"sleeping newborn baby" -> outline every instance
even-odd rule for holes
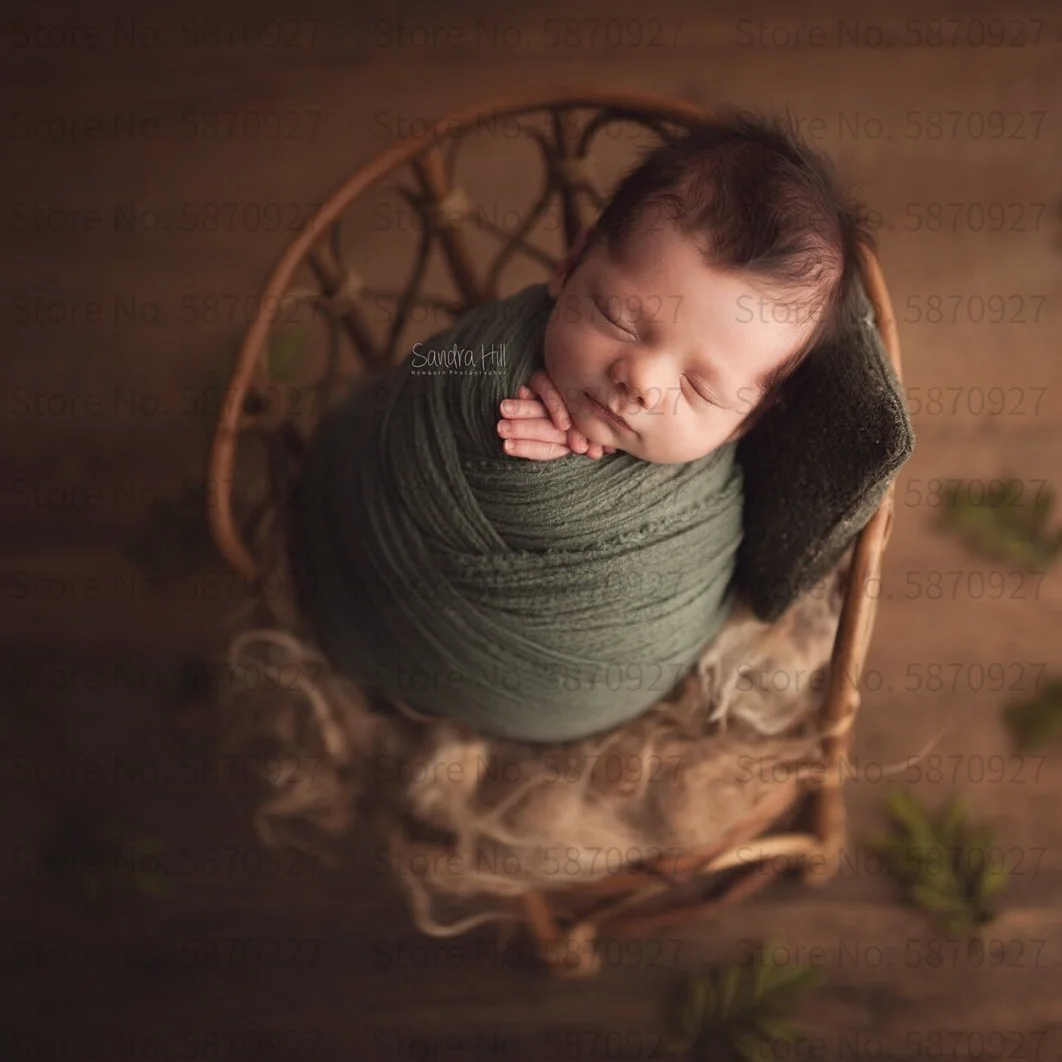
[[[867,237],[857,208],[845,203],[824,163],[781,129],[741,117],[714,122],[677,146],[656,151],[622,184],[596,225],[575,244],[550,281],[549,292],[558,302],[545,334],[544,368],[501,406],[498,430],[512,456],[548,461],[575,453],[597,459],[619,450],[648,461],[666,463],[695,460],[747,433],[778,397],[781,384],[818,343],[837,334],[853,292],[857,242]]]
[[[746,433],[753,410],[761,409],[774,381],[783,379],[807,349],[816,324],[806,309],[783,303],[765,292],[763,282],[706,262],[696,244],[667,219],[661,219],[630,236],[624,258],[614,258],[602,241],[586,254],[584,236],[568,259],[584,254],[576,270],[565,262],[551,281],[550,291],[559,301],[544,338],[545,370],[539,370],[514,398],[502,403],[498,430],[510,455],[544,461],[577,453],[597,459],[620,450],[640,459],[661,463],[678,463],[697,459]]]
[[[292,501],[289,554],[301,607],[331,665],[369,691],[401,699],[423,714],[447,716],[485,735],[544,742],[573,741],[608,730],[645,711],[669,692],[717,633],[735,600],[732,578],[742,533],[743,483],[736,442],[778,397],[780,385],[814,346],[842,327],[858,276],[859,214],[839,194],[828,166],[778,127],[739,115],[710,121],[676,144],[658,149],[624,180],[595,225],[572,249],[551,280],[477,308],[420,347],[446,351],[506,350],[505,364],[495,372],[417,372],[412,355],[374,379],[321,424],[310,446]]]

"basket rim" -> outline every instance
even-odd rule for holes
[[[258,567],[236,529],[231,504],[231,485],[243,401],[272,326],[263,308],[286,293],[297,268],[309,255],[320,238],[356,198],[403,167],[432,152],[442,143],[497,118],[540,111],[615,110],[637,117],[688,124],[711,117],[713,109],[656,95],[583,87],[574,87],[487,100],[455,111],[435,121],[427,135],[415,138],[397,138],[348,175],[326,199],[319,212],[288,245],[271,272],[265,288],[266,297],[258,300],[256,317],[245,333],[230,380],[229,401],[223,402],[208,460],[207,476],[219,488],[207,492],[210,531],[223,556],[236,571],[253,581]],[[837,732],[822,749],[826,763],[835,765],[848,746],[860,700],[858,684],[876,619],[877,597],[870,597],[869,580],[880,575],[883,554],[893,526],[895,483],[891,483],[873,517],[859,533],[832,653],[829,678],[820,718]],[[865,291],[873,309],[874,323],[898,381],[902,383],[902,363],[895,315],[881,266],[872,247],[861,247],[861,273]],[[786,835],[783,843],[797,851],[829,853],[843,843],[846,822],[841,788],[828,788],[816,794],[811,831]],[[559,931],[543,896],[531,896],[525,916],[539,940],[555,939]],[[735,888],[732,900],[744,894]]]

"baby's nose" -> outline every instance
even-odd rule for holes
[[[651,404],[655,395],[659,395],[664,382],[663,377],[662,366],[651,362],[644,359],[631,359],[625,366],[625,371],[614,378],[619,399],[630,403]]]
[[[648,400],[646,396],[646,390],[626,384],[621,384],[617,389],[617,397],[619,402],[628,406],[635,405],[644,405]],[[652,393],[651,386],[647,385],[648,389],[648,394]]]

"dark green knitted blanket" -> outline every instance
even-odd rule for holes
[[[569,741],[617,726],[649,708],[675,685],[721,626],[733,603],[732,577],[742,530],[743,478],[734,443],[685,465],[656,465],[619,453],[596,462],[578,456],[538,463],[504,455],[496,430],[499,403],[542,366],[542,340],[553,302],[543,285],[533,285],[514,296],[482,306],[361,387],[319,427],[312,441],[293,497],[289,542],[301,606],[334,668],[370,690],[394,694],[419,711],[453,718],[484,734],[533,741]]]

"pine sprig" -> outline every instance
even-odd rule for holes
[[[713,969],[693,977],[688,985],[679,1016],[680,1032],[673,1035],[667,1049],[668,1054],[712,1062],[759,1062],[770,1057],[772,1042],[779,1041],[792,1045],[804,1038],[787,1020],[804,992],[821,981],[821,969],[801,965],[775,962],[774,956],[780,950],[774,942],[768,942],[756,951],[752,964]]]
[[[305,330],[299,326],[282,324],[276,327],[270,335],[268,342],[266,359],[268,376],[272,383],[293,383],[298,377],[308,345],[308,336]]]
[[[890,820],[891,832],[868,841],[865,847],[883,858],[887,869],[903,884],[908,899],[928,912],[940,932],[947,936],[975,935],[996,916],[989,903],[1006,887],[1009,873],[1004,863],[996,865],[989,856],[993,850],[994,830],[990,826],[973,823],[957,798],[950,799],[935,815],[928,811],[913,794],[905,790],[893,790],[887,799],[886,808]]]
[[[1017,477],[999,480],[1000,490],[985,492],[982,484],[963,481],[949,482],[945,491],[939,524],[942,529],[956,533],[973,549],[992,559],[1004,561],[1034,570],[1046,570],[1062,551],[1062,530],[1050,531],[1048,525],[1055,498],[1054,492],[1044,483],[1028,501],[1024,481]]]
[[[1062,732],[1062,677],[1048,682],[1035,697],[1015,702],[1004,708],[1003,715],[1012,735],[1016,751],[1025,752],[1045,746]]]

